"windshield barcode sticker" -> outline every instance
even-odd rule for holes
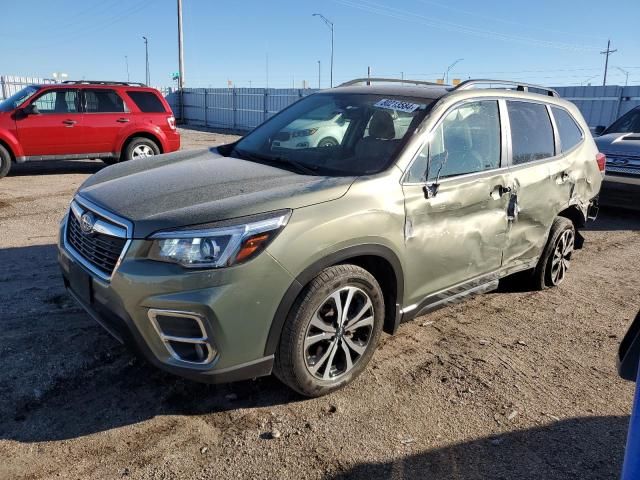
[[[410,113],[413,112],[422,105],[409,102],[397,100],[387,99],[382,99],[375,104],[374,107],[388,109]]]

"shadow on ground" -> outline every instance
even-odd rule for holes
[[[359,479],[406,479],[443,480],[447,479],[466,480],[508,480],[599,479],[618,479],[623,458],[629,416],[606,416],[574,418],[535,428],[512,432],[496,437],[489,437],[415,454],[392,462],[364,464],[358,465],[335,476],[334,480]]]
[[[19,164],[13,163],[10,171],[9,176],[56,175],[72,173],[87,174],[93,174],[105,167],[105,163],[99,160],[62,160],[40,161],[31,161]]]

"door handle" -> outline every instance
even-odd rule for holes
[[[68,119],[61,122],[67,126],[71,127],[75,125],[77,122],[78,121]]]
[[[502,185],[496,185],[490,193],[491,198],[496,199],[496,200],[500,198],[504,195],[512,192],[512,188],[510,187],[505,187]]]
[[[128,123],[130,120],[127,118],[120,118],[116,120],[117,122],[122,123]]]

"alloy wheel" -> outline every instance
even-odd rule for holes
[[[571,257],[574,247],[575,236],[573,230],[564,230],[558,239],[553,253],[551,265],[551,280],[554,285],[559,285],[564,279],[569,266]]]
[[[142,144],[135,147],[132,152],[132,158],[143,158],[147,157],[155,155],[154,154],[154,152],[152,148],[147,145]]]
[[[345,286],[331,293],[321,304],[312,317],[305,335],[304,346],[304,356],[305,364],[309,372],[318,379],[332,381],[350,372],[366,351],[371,340],[374,323],[374,309],[370,298],[363,290],[354,286]]]

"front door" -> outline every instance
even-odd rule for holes
[[[79,111],[78,91],[74,89],[59,89],[47,90],[29,102],[37,107],[39,113],[26,116],[18,115],[15,120],[19,139],[25,156],[60,156],[83,153],[83,141],[82,122],[83,116]]]
[[[408,171],[403,186],[405,197],[406,218],[405,233],[407,279],[405,287],[407,305],[417,305],[434,294],[465,290],[462,284],[468,281],[479,285],[496,278],[502,262],[502,252],[506,241],[509,174],[508,169],[501,167],[505,142],[501,130],[500,112],[497,100],[484,100],[463,103],[449,111],[430,135],[430,140],[417,157]]]

